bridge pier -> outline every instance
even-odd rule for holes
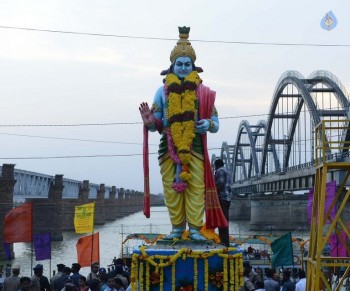
[[[118,208],[117,210],[116,196],[117,190],[115,186],[112,186],[111,192],[110,190],[109,192],[109,196],[105,204],[105,208],[104,206],[105,212],[105,220],[109,221],[113,221],[117,218]]]
[[[229,213],[229,219],[233,221],[248,220],[252,219],[251,218],[251,202],[249,198],[247,197],[240,197],[236,195],[231,201]]]
[[[118,192],[117,207],[117,218],[123,217],[126,214],[125,209],[125,204],[124,206],[125,199],[124,201],[126,194],[125,196],[125,192],[124,188],[120,188]]]
[[[75,206],[89,203],[88,199],[89,195],[89,181],[85,179],[79,189],[78,198],[78,199],[74,198],[64,199],[62,201],[62,218],[63,224],[62,226],[63,230],[68,231],[74,231],[74,220]]]
[[[6,258],[3,246],[4,246],[4,220],[5,216],[13,207],[13,194],[14,188],[16,181],[14,178],[14,164],[3,164],[2,169],[0,180],[0,223],[1,227],[0,228],[0,260],[5,260]],[[13,252],[12,243],[10,247],[12,253]]]
[[[51,182],[48,195],[48,198],[26,198],[26,202],[32,202],[33,212],[33,234],[38,234],[51,233],[51,239],[54,241],[63,241],[62,224],[62,195],[64,186],[63,185],[63,175],[55,175],[55,181]]]
[[[131,214],[142,210],[143,208],[143,199],[141,199],[141,197],[140,192],[135,191],[131,190],[130,191],[129,198],[128,202],[129,201],[128,213]]]
[[[260,196],[251,196],[251,211],[250,230],[265,230],[269,227],[273,226],[274,229],[283,230],[293,230],[300,226],[304,226],[308,225],[307,209],[308,199],[308,195],[277,195],[271,196],[262,195]]]
[[[131,193],[130,189],[127,189],[125,194],[124,201],[124,209],[123,209],[125,214],[128,215],[132,213],[131,211],[132,203],[131,198],[130,200]]]
[[[105,223],[105,184],[100,184],[100,187],[98,191],[97,192],[97,196],[95,202],[95,220],[94,218],[95,225],[104,225]],[[89,202],[93,202],[95,200],[93,199]]]

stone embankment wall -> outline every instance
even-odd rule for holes
[[[114,185],[108,193],[106,193],[105,184],[101,184],[97,192],[96,198],[89,198],[89,181],[84,180],[81,187],[77,198],[66,199],[62,197],[63,189],[63,175],[56,175],[54,181],[50,186],[47,198],[26,198],[25,202],[31,202],[33,206],[33,234],[46,233],[51,233],[52,240],[58,241],[63,239],[63,231],[70,230],[74,230],[74,218],[75,206],[95,202],[95,225],[103,225],[107,221],[111,221],[143,210],[143,193],[131,190],[117,189]],[[14,187],[16,182],[14,174],[14,165],[4,164],[2,167],[2,173],[0,177],[0,225],[4,226],[4,217],[14,206],[13,197]],[[151,206],[164,205],[162,196],[151,194]],[[3,227],[0,227],[0,260],[5,258],[3,246],[4,239],[3,232]]]

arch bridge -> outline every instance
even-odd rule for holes
[[[343,124],[341,128],[326,131],[326,139],[331,142],[335,141],[345,143],[350,140],[349,130],[342,129],[348,126],[349,114],[349,96],[341,82],[331,73],[327,71],[315,71],[306,78],[297,71],[287,71],[279,79],[273,94],[267,120],[261,120],[256,124],[252,124],[247,120],[241,120],[235,142],[231,144],[223,142],[220,155],[231,174],[233,192],[238,195],[275,194],[293,193],[293,191],[306,190],[314,186],[315,167],[314,160],[314,127],[324,120],[332,121]],[[327,152],[327,159],[349,161],[349,148],[345,146],[335,150],[330,148]],[[339,172],[331,172],[332,180],[338,179]],[[212,155],[212,162],[218,157]]]

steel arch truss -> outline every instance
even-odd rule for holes
[[[215,170],[215,166],[214,164],[215,160],[219,158],[223,160],[225,167],[230,173],[232,173],[233,165],[233,158],[235,150],[235,146],[234,145],[230,145],[226,142],[223,142],[222,144],[220,156],[219,157],[214,154],[212,155],[211,160],[211,167],[214,172]]]
[[[282,75],[279,82],[276,87],[273,97],[269,113],[269,118],[267,122],[267,127],[261,165],[261,173],[266,175],[265,165],[269,148],[275,145],[283,145],[283,157],[279,156],[279,167],[276,168],[277,171],[285,171],[288,167],[297,124],[304,104],[312,122],[312,128],[318,124],[322,119],[341,118],[345,119],[348,115],[348,107],[349,102],[346,97],[344,90],[340,83],[331,73],[324,71],[317,71],[312,74],[306,80],[300,73],[293,71],[289,71]],[[332,93],[338,101],[338,105],[334,108],[326,108],[315,102],[312,94],[318,93]],[[282,119],[289,120],[288,126],[282,128],[283,132],[282,139],[280,134],[279,138],[273,137],[272,130],[273,124]],[[289,99],[293,98],[298,101],[293,103],[293,108],[291,112],[286,111],[278,112],[277,107],[280,101],[285,98]],[[297,89],[296,93],[286,94],[285,89],[290,85]],[[350,137],[349,133],[343,133],[345,139]],[[311,137],[310,142],[314,143]],[[322,85],[321,89],[318,85]],[[310,160],[312,159],[310,154]]]
[[[228,170],[232,173],[233,167],[233,159],[235,151],[235,146],[233,145],[228,145],[228,143],[227,142],[223,142],[221,150],[221,155],[220,153],[221,158],[224,162],[227,169]]]
[[[258,142],[259,137],[264,138],[267,126],[266,121],[259,121],[257,125],[250,125],[248,121],[244,120],[240,123],[238,130],[232,164],[233,173],[232,177],[234,182],[241,180],[245,180],[255,176],[260,176],[261,173],[260,168],[261,154],[263,150],[263,142]],[[271,151],[276,162],[277,162],[277,156],[274,147],[270,147],[270,151]],[[240,176],[239,171],[241,174]]]
[[[344,87],[334,75],[327,71],[315,71],[307,78],[295,71],[287,71],[280,77],[273,94],[267,121],[261,121],[256,125],[250,125],[247,120],[241,121],[234,146],[230,146],[224,141],[221,150],[221,156],[225,161],[227,166],[232,172],[233,183],[267,175],[283,174],[291,167],[300,166],[313,163],[313,128],[323,120],[343,120],[350,119],[349,110],[349,97]],[[305,157],[291,160],[297,151],[296,146],[298,142],[304,146]],[[332,136],[344,141],[350,142],[350,130]],[[282,128],[275,129],[276,124],[283,124]],[[300,132],[306,135],[304,139],[299,138]],[[348,147],[343,147],[342,151],[348,151]],[[289,108],[283,108],[283,104],[287,104]],[[331,138],[332,134],[328,134],[327,139]],[[306,127],[306,123],[311,126]],[[346,123],[344,127],[349,127]]]

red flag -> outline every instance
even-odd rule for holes
[[[148,138],[148,130],[146,126],[143,127],[144,131],[143,152],[143,159],[144,179],[144,204],[143,211],[146,218],[150,218],[150,193],[149,172],[149,159]]]
[[[76,245],[77,253],[77,257],[78,263],[82,266],[80,267],[85,267],[89,266],[94,262],[99,262],[100,260],[99,247],[99,232],[95,233],[95,234],[83,237],[79,239]]]
[[[22,205],[17,207],[16,207],[11,210],[5,215],[4,228],[4,240],[6,243],[25,242],[32,242],[32,203],[26,203]]]

